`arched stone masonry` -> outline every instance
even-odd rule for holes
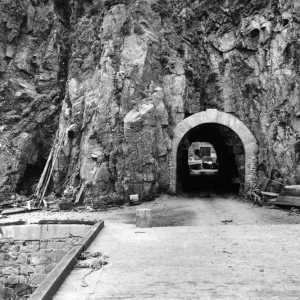
[[[246,188],[253,185],[257,181],[256,166],[256,152],[258,147],[256,139],[247,127],[239,120],[235,117],[227,113],[221,112],[215,109],[209,109],[205,111],[197,113],[185,119],[178,124],[174,130],[174,137],[172,141],[172,152],[170,160],[170,191],[176,194],[177,168],[177,159],[178,147],[183,137],[193,128],[202,124],[209,123],[216,123],[227,127],[234,131],[240,138],[243,144],[245,152],[245,184]]]

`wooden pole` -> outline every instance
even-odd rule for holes
[[[38,185],[36,189],[35,195],[39,197],[40,191],[44,182],[45,177],[47,173],[50,162],[52,159],[54,151],[54,145],[52,148],[46,164],[44,168],[43,172],[40,178]]]
[[[82,182],[81,186],[76,198],[75,203],[75,204],[79,203],[81,196],[84,190],[86,185],[85,182]]]
[[[64,132],[64,133],[61,140],[60,141],[58,149],[52,162],[52,166],[50,171],[49,176],[44,189],[39,206],[40,207],[42,201],[47,189],[50,179],[51,178],[55,163],[56,160],[59,154],[66,132]]]

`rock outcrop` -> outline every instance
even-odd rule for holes
[[[300,5],[297,0],[222,0],[218,1],[202,0],[195,1],[163,0],[86,0],[76,1],[48,0],[16,1],[0,0],[0,102],[1,108],[0,123],[0,189],[20,190],[27,194],[27,172],[36,174],[45,163],[52,144],[56,145],[54,167],[50,189],[59,190],[66,181],[65,189],[74,196],[81,190],[86,200],[119,203],[127,199],[130,194],[139,194],[144,200],[169,188],[169,158],[175,126],[186,117],[208,108],[214,108],[234,115],[248,127],[258,140],[257,169],[259,176],[270,176],[274,169],[291,183],[300,183],[300,140],[299,59]]]
[[[16,190],[30,195],[32,186],[38,181],[50,151],[58,125],[61,103],[64,98],[68,67],[68,25],[64,19],[64,10],[57,1],[21,0],[12,1],[6,0],[0,0],[0,7],[0,134],[0,191]]]

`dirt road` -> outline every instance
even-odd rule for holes
[[[40,219],[74,219],[103,220],[114,223],[135,224],[135,213],[137,208],[151,208],[153,212],[153,227],[178,226],[207,226],[227,224],[228,225],[239,225],[296,224],[300,224],[300,216],[282,208],[274,209],[267,207],[262,207],[254,206],[250,203],[231,195],[222,195],[224,196],[211,195],[211,197],[201,197],[194,195],[171,196],[163,195],[152,201],[136,206],[126,206],[105,211],[86,212],[88,211],[78,212],[73,211],[71,212],[56,212],[44,211],[13,215],[8,218],[0,221],[26,220],[29,222],[35,222]],[[221,221],[232,221],[233,222],[223,222]]]
[[[264,224],[300,224],[300,215],[290,213],[290,211],[282,208],[274,209],[267,207],[263,207],[253,206],[252,203],[246,202],[240,198],[236,198],[232,195],[204,197],[190,196],[186,195],[176,197],[162,196],[152,202],[140,206],[153,209],[153,227],[176,226],[206,226],[226,224],[237,225]],[[127,208],[121,213],[108,217],[112,221],[116,221],[135,224],[135,208]],[[231,222],[222,222],[224,221],[233,221]]]

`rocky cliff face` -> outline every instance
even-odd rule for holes
[[[55,144],[52,189],[57,190],[68,180],[65,188],[73,195],[82,190],[86,199],[97,200],[104,202],[122,202],[131,194],[139,194],[144,199],[167,190],[169,185],[169,159],[174,127],[186,117],[208,108],[213,108],[235,115],[250,129],[257,139],[259,147],[257,169],[261,176],[270,176],[275,169],[292,183],[300,183],[300,144],[299,59],[300,5],[297,0],[218,0],[179,1],[169,0],[82,0],[78,1],[48,0],[16,1],[0,0],[0,89],[1,121],[0,188],[23,190],[29,189],[28,178],[39,175],[49,154],[51,145]]]
[[[31,186],[37,182],[48,157],[58,125],[61,104],[64,97],[68,66],[68,24],[65,20],[64,11],[58,2],[21,0],[12,1],[6,0],[0,0],[0,7],[0,134],[0,191],[12,190],[23,191],[31,194]]]

